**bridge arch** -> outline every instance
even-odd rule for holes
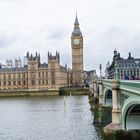
[[[104,91],[104,105],[107,106],[112,106],[112,90],[110,89],[105,88]]]
[[[124,106],[123,104],[122,115],[122,121],[123,129],[140,129],[140,101],[139,96],[137,100],[136,98],[134,99],[133,100],[131,96],[131,98],[129,97],[125,102]]]

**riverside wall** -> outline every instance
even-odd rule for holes
[[[10,90],[0,91],[0,97],[4,97],[17,96],[46,96],[55,95],[59,95],[59,89],[54,89],[56,90],[52,89],[54,90],[42,90],[44,91],[38,90],[14,90],[16,91]]]
[[[29,90],[0,90],[0,97],[4,97],[17,96],[49,96],[53,95],[51,96],[64,95],[87,95],[89,91],[89,89],[87,88],[78,87],[77,89],[77,87],[71,88],[67,88],[64,87],[55,89],[39,90],[35,89]]]

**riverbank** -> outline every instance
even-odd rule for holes
[[[1,89],[0,93],[0,97],[3,97],[16,96],[14,97],[19,96],[49,96],[54,95],[52,96],[59,95],[59,89],[51,89],[49,90],[4,90],[2,91]]]
[[[87,95],[89,91],[89,89],[88,88],[78,87],[79,88],[75,87],[71,88],[61,87],[63,88],[55,89],[39,90],[35,89],[29,90],[24,89],[26,90],[0,90],[0,97],[4,97],[15,96],[51,96],[66,95]]]
[[[89,88],[79,87],[63,87],[59,89],[59,95],[88,95],[89,93]]]

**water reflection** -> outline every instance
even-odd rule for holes
[[[0,133],[0,139],[5,140],[98,140],[99,138],[95,128],[93,124],[92,126],[93,120],[93,116],[90,110],[90,107],[88,101],[88,97],[86,96],[66,96],[65,99],[65,103],[64,101],[64,97],[62,96],[50,96],[48,97],[18,97],[4,98],[0,98],[0,122],[1,126]]]

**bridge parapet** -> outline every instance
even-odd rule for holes
[[[109,87],[107,88],[111,89],[112,80],[104,79],[103,82],[103,86],[105,87]]]
[[[140,81],[126,80],[120,80],[120,87],[119,87],[121,91],[125,91],[127,93],[125,94],[132,95],[132,93],[135,94],[140,95]]]

